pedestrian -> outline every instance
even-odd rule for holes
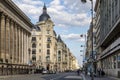
[[[100,69],[97,69],[98,76],[100,77]]]
[[[78,68],[77,73],[79,76],[80,74],[80,70]]]
[[[105,74],[105,73],[102,69],[101,74],[103,77]]]

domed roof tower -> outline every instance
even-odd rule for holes
[[[39,17],[39,22],[48,20],[50,17],[47,13],[47,9],[45,5],[45,2],[43,8],[43,12]]]

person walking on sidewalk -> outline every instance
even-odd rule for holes
[[[80,69],[77,70],[77,74],[79,77],[80,73]]]

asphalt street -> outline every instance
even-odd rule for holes
[[[62,73],[50,75],[42,77],[43,78],[46,80],[82,80],[82,77],[77,75],[78,74],[74,72],[68,73],[70,72],[66,73]]]
[[[7,76],[0,77],[0,80],[82,80],[82,77],[77,75],[77,73],[73,72],[67,72],[69,73],[64,73],[50,74],[43,74],[45,75],[40,74],[36,74],[24,75],[13,75],[9,76],[11,75]]]

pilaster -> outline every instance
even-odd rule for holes
[[[9,55],[10,57],[10,49],[9,51],[10,47],[10,20],[7,16],[6,21],[6,59],[9,60],[10,59]],[[8,61],[7,60],[7,62],[8,62]]]
[[[13,60],[13,51],[14,53],[13,44],[13,21],[11,19],[10,26],[10,61],[12,64]]]
[[[16,55],[17,51],[17,37],[16,32],[17,34],[17,26],[15,22],[14,29],[14,63],[16,63],[16,59],[17,59],[16,57],[17,53]]]
[[[5,52],[5,16],[2,12],[1,16],[1,20],[0,29],[0,52],[1,62],[2,60],[2,63],[5,58],[5,54],[4,56]]]
[[[21,34],[22,32],[22,38],[21,36],[22,42],[22,63],[24,63],[24,42],[23,38],[24,40],[23,35],[23,28],[22,30]]]

